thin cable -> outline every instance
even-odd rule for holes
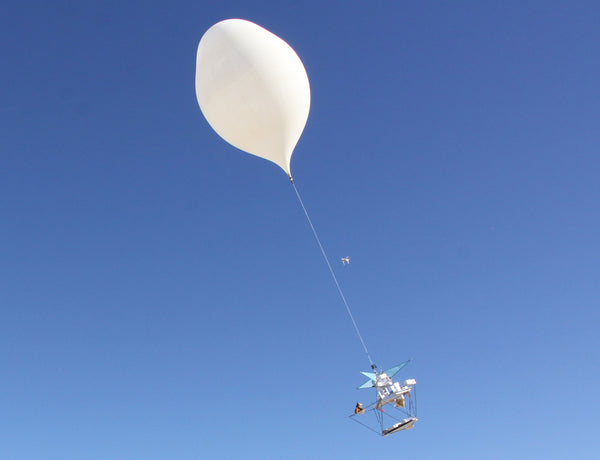
[[[321,242],[300,195],[292,177],[289,177],[297,197],[306,217],[323,256],[343,302],[364,350],[372,366],[374,365],[365,343],[356,322],[345,297],[335,274]]]

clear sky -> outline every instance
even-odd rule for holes
[[[600,125],[600,7],[597,1],[313,1],[307,2],[255,1],[7,1],[0,16],[0,459],[315,459],[350,458],[477,459],[599,459],[600,315]],[[345,418],[358,400],[367,403],[374,395],[356,389],[369,365],[285,174],[276,165],[238,151],[219,138],[203,118],[194,93],[195,52],[200,36],[214,23],[233,16],[255,21],[289,42],[302,58],[312,84],[311,116],[291,162],[294,175],[376,364],[386,368],[413,357],[399,377],[418,380],[419,420],[414,430],[381,439]],[[344,255],[352,258],[349,267],[336,262]]]

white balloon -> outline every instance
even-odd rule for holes
[[[246,152],[269,160],[277,164],[291,177],[290,165],[292,154],[306,124],[310,107],[310,89],[307,73],[298,55],[285,41],[263,28],[249,21],[238,19],[229,19],[213,25],[201,38],[197,53],[195,86],[198,103],[209,124],[221,137],[234,146]]]

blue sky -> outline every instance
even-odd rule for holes
[[[13,459],[363,458],[404,456],[421,459],[598,458],[599,364],[599,213],[600,7],[594,1],[446,2],[164,2],[7,2],[0,17],[2,103],[0,107],[0,458]],[[303,60],[312,85],[311,116],[291,162],[296,182],[332,261],[350,255],[351,266],[333,265],[375,362],[386,368],[413,357],[399,377],[418,379],[419,424],[411,431],[380,439],[346,419],[358,399],[366,403],[372,395],[355,391],[368,364],[285,174],[275,165],[233,149],[212,131],[199,110],[194,93],[195,51],[203,32],[216,22],[233,16],[255,21],[288,41]]]

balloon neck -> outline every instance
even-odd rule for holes
[[[294,180],[292,176],[290,175],[292,174],[288,174],[288,176],[290,180],[290,181],[293,185],[294,181]]]

